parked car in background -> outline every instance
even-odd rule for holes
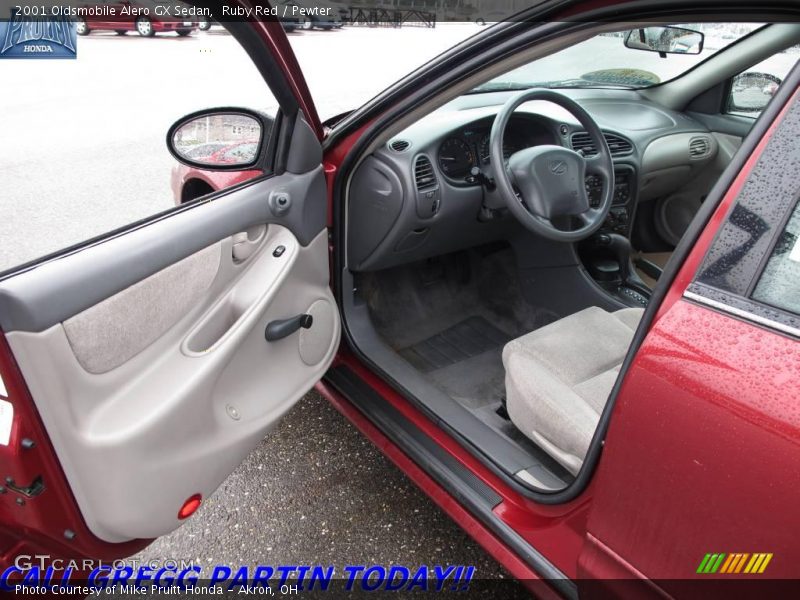
[[[308,21],[304,16],[287,14],[287,16],[279,15],[278,18],[282,25],[285,32],[292,32],[298,29],[305,28]],[[198,28],[202,31],[208,31],[212,26],[219,23],[215,20],[204,17],[200,17]]]
[[[194,166],[190,166],[180,163],[176,163],[171,172],[171,187],[175,204],[181,204],[195,199],[199,197],[243,182],[261,175],[261,170],[225,171],[213,171]],[[228,164],[235,163],[235,158],[247,145],[252,146],[254,142],[243,142],[232,144],[223,144],[215,143],[203,144],[186,154],[191,158],[199,162],[214,164]]]
[[[310,20],[303,16],[286,14],[286,16],[279,16],[278,18],[285,32],[292,32],[298,29],[309,29]]]
[[[343,24],[349,23],[350,19],[350,10],[349,3],[341,4],[324,0],[317,5],[331,9],[331,14],[334,16],[339,18],[340,26]]]
[[[302,27],[305,29],[310,29],[317,28],[325,30],[330,30],[336,28],[341,28],[343,24],[343,20],[349,18],[349,10],[344,6],[320,0],[284,0],[281,5],[288,8],[286,14],[298,16],[298,11],[301,9],[311,11],[303,16],[304,20]],[[315,9],[321,9],[326,14],[314,14]]]
[[[168,16],[163,9],[155,10],[159,6],[170,6],[170,13],[175,14],[174,7],[179,6],[189,9],[189,5],[178,2],[167,2],[163,0],[110,0],[106,5],[114,9],[114,15],[79,18],[76,23],[77,34],[83,36],[87,35],[93,31],[114,31],[119,35],[124,35],[129,31],[136,31],[140,36],[151,37],[158,33],[175,32],[180,36],[187,36],[199,28],[199,20],[182,17]],[[97,4],[89,1],[82,6],[89,7]]]
[[[769,96],[773,96],[778,89],[781,82],[774,81],[770,81],[763,87],[762,92],[763,94]]]

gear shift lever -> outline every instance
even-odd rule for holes
[[[630,278],[631,274],[630,257],[632,252],[632,248],[629,240],[620,234],[612,233],[601,233],[593,239],[595,246],[604,249],[602,254],[606,256],[610,254],[616,264],[611,263],[613,266],[614,279],[623,284]]]
[[[606,246],[613,255],[619,265],[620,270],[619,273],[623,285],[631,279],[631,263],[630,259],[632,252],[631,244],[628,238],[616,233],[610,233],[606,236],[610,239]]]
[[[632,252],[632,247],[628,238],[617,233],[602,233],[594,238],[594,243],[599,247],[604,249],[604,253],[613,257],[616,269],[608,269],[609,273],[614,272],[614,280],[607,280],[613,287],[613,293],[628,303],[632,300],[635,305],[646,305],[649,298],[649,292],[644,284],[632,268],[631,258]]]

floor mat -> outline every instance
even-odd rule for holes
[[[430,372],[426,374],[441,389],[464,406],[471,410],[490,404],[495,404],[502,401],[505,391],[505,373],[501,355],[502,347],[498,346],[481,354]]]
[[[482,317],[474,316],[466,319],[449,328],[399,352],[401,356],[422,372],[426,373],[458,363],[501,346],[510,340],[510,336],[498,329]]]

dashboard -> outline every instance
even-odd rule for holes
[[[428,115],[373,149],[360,163],[351,176],[347,197],[347,252],[349,268],[355,271],[379,270],[521,234],[521,225],[501,207],[505,204],[490,184],[494,169],[489,156],[489,137],[494,119],[511,94],[505,91],[461,96]],[[718,144],[706,127],[685,113],[669,110],[642,98],[635,90],[568,89],[562,91],[580,104],[601,128],[612,153],[615,175],[614,202],[604,229],[629,235],[638,203],[671,193],[690,180],[716,156]],[[577,120],[564,109],[547,101],[532,101],[517,108],[504,133],[503,155],[507,158],[518,150],[544,144],[560,145],[592,155],[594,143]],[[598,181],[589,177],[585,183],[590,202],[596,204],[602,191]]]
[[[445,177],[455,183],[473,185],[479,183],[477,177],[471,173],[473,168],[481,169],[490,164],[489,149],[489,137],[494,118],[488,118],[468,125],[453,132],[441,142],[438,149],[437,160],[439,168]],[[504,158],[508,159],[514,153],[525,148],[546,144],[559,144],[557,137],[546,124],[532,116],[513,115],[504,137],[503,150]]]

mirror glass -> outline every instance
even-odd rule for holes
[[[745,72],[735,77],[732,81],[729,110],[740,112],[761,112],[769,102],[781,83],[781,79],[768,73],[754,72]]]
[[[256,119],[248,115],[236,113],[211,113],[188,120],[175,130],[172,141],[175,152],[182,158],[192,163],[211,166],[247,166],[256,163],[262,132],[261,123]]]
[[[629,48],[667,54],[700,54],[703,48],[704,34],[690,29],[668,26],[651,26],[632,30],[628,33],[625,39],[625,46]]]

